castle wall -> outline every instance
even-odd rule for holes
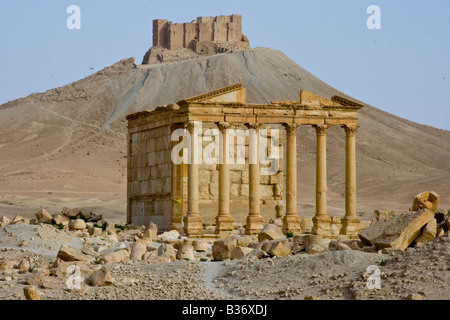
[[[195,50],[195,43],[198,38],[198,24],[194,23],[185,23],[184,26],[185,27],[184,34],[184,47],[188,48],[192,50]]]
[[[228,23],[217,22],[213,23],[213,40],[216,41],[227,41],[228,37],[228,29],[229,23]]]
[[[174,50],[179,49],[184,47],[184,24],[169,24],[169,44],[167,48],[171,50]]]
[[[213,32],[212,23],[202,23],[200,24],[199,25],[199,42],[212,42],[213,40]]]
[[[160,19],[158,19],[153,21],[153,45],[154,47],[159,46],[165,46],[168,42],[168,28],[169,24],[168,20]]]
[[[196,42],[231,42],[240,41],[242,36],[242,16],[236,14],[229,16],[205,17],[199,17],[194,21],[190,23],[173,24],[167,20],[159,19],[153,21],[153,46],[173,50],[181,48],[187,48],[194,49]]]

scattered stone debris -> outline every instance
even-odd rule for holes
[[[230,296],[241,298],[313,299],[368,299],[381,297],[375,291],[368,294],[365,285],[369,276],[364,268],[375,263],[383,270],[379,276],[394,289],[392,294],[395,299],[428,299],[433,295],[420,289],[402,291],[407,282],[397,278],[402,274],[410,275],[415,263],[411,260],[403,267],[408,256],[431,264],[422,271],[423,277],[414,272],[414,282],[422,278],[439,288],[446,285],[450,278],[448,265],[450,214],[436,206],[438,196],[430,191],[427,197],[416,197],[413,207],[420,209],[412,211],[376,210],[371,225],[359,233],[359,240],[339,235],[329,237],[308,233],[286,237],[280,225],[268,223],[258,235],[234,234],[227,238],[206,237],[201,239],[190,239],[174,230],[158,234],[157,225],[139,226],[113,224],[94,213],[81,209],[66,208],[51,216],[44,208],[35,213],[36,219],[29,220],[17,215],[14,219],[1,218],[0,239],[7,242],[0,243],[0,298],[15,299],[60,299],[63,293],[63,299],[117,299],[137,297],[138,292],[142,292],[142,297],[187,299],[223,299]],[[359,268],[346,271],[338,268],[343,262],[346,268],[355,263]],[[149,270],[158,270],[158,275],[166,274],[157,281]],[[174,285],[183,285],[183,295]],[[433,275],[424,270],[433,267]],[[208,281],[206,274],[216,275]],[[68,283],[79,284],[68,289]],[[422,258],[429,251],[430,258]],[[438,281],[430,280],[434,275]],[[5,292],[16,292],[8,296]],[[179,279],[181,274],[188,278]],[[401,262],[401,267],[394,267]]]
[[[404,250],[411,246],[420,246],[432,240],[437,236],[441,237],[448,233],[449,227],[447,223],[449,215],[445,216],[445,210],[438,209],[439,201],[439,195],[432,191],[426,191],[414,197],[412,208],[408,211],[380,210],[376,210],[374,214],[374,218],[371,225],[359,233],[359,237],[364,245],[368,246],[373,245],[377,251],[386,248],[397,248]]]

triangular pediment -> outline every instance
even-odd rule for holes
[[[342,107],[343,105],[338,102],[333,101],[320,96],[304,90],[300,90],[300,103],[301,105],[310,106],[331,107]]]
[[[300,94],[300,104],[305,106],[326,107],[349,107],[358,109],[363,107],[363,105],[352,100],[347,99],[343,97],[335,95],[331,98],[331,100],[301,89]]]
[[[220,103],[224,102],[235,103],[246,103],[246,93],[245,88],[242,87],[242,82],[234,85],[215,90],[208,93],[188,98],[183,100],[184,102],[193,103],[197,102],[208,103]]]

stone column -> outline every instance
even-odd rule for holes
[[[287,147],[286,154],[287,152],[286,165],[286,213],[283,219],[283,233],[291,232],[295,234],[301,234],[301,219],[297,213],[297,164],[296,137],[298,125],[294,123],[290,124],[285,124],[287,139]]]
[[[225,131],[231,126],[227,123],[222,122],[217,124],[221,133],[220,138],[221,136],[219,159],[219,201],[218,216],[216,216],[216,226],[215,233],[223,237],[228,237],[234,229],[232,224],[234,220],[230,213],[230,188],[229,165],[227,162],[229,153],[228,146],[227,132]]]
[[[360,220],[356,213],[356,159],[355,138],[358,127],[355,123],[354,125],[344,125],[343,127],[346,133],[346,163],[345,168],[346,172],[345,177],[345,205],[346,209],[344,218],[342,220],[341,234],[356,236],[360,230]]]
[[[326,133],[329,126],[325,124],[314,126],[316,130],[316,211],[315,216],[313,219],[313,224],[312,233],[318,235],[331,236],[331,220],[327,213],[327,201],[326,197],[327,189],[327,166],[326,143]]]
[[[184,231],[189,238],[203,237],[203,223],[201,215],[199,214],[198,205],[199,194],[198,187],[198,165],[195,160],[196,158],[196,153],[201,152],[199,149],[198,138],[198,133],[194,128],[194,123],[189,123],[187,126],[190,136],[190,154],[189,152],[190,161],[188,165],[188,210],[187,214],[184,218]]]
[[[254,123],[247,126],[249,129],[249,214],[247,218],[245,233],[249,235],[258,234],[264,226],[264,220],[260,212],[260,202],[259,189],[260,179],[259,156],[259,124]]]

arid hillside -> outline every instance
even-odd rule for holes
[[[0,215],[11,216],[15,214],[32,217],[39,207],[45,208],[52,213],[61,210],[62,206],[89,208],[116,220],[124,220],[126,207],[126,115],[145,109],[149,109],[240,82],[247,88],[247,102],[267,103],[273,100],[298,100],[301,88],[328,98],[336,94],[345,95],[315,77],[277,50],[259,48],[250,50],[216,55],[178,62],[136,66],[133,59],[125,59],[86,78],[62,87],[31,95],[0,106]],[[440,195],[442,208],[450,208],[450,132],[414,123],[394,116],[371,106],[365,106],[360,113],[360,129],[357,135],[357,164],[358,212],[368,220],[375,208],[408,209],[414,196],[423,191],[434,191]],[[310,127],[301,127],[298,133],[298,171],[300,215],[310,216],[314,213],[315,191],[315,131]],[[344,201],[344,129],[334,126],[328,133],[328,167],[329,211],[333,214],[343,215]]]

